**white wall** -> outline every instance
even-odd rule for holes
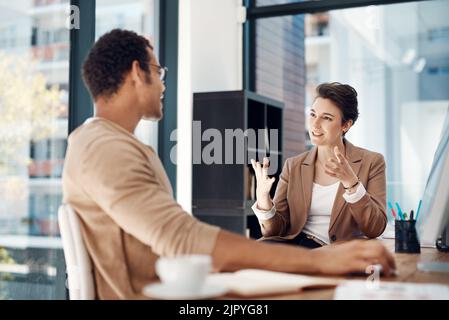
[[[177,169],[177,199],[186,211],[191,212],[192,196],[192,143],[191,139],[192,121],[192,100],[194,92],[237,90],[242,89],[242,25],[239,21],[238,16],[239,9],[243,0],[181,0],[179,4],[178,94]]]

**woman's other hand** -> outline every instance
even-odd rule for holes
[[[270,191],[275,180],[274,176],[270,178],[268,175],[269,162],[268,158],[264,158],[262,165],[258,162],[253,159],[251,159],[252,166],[255,172],[257,183],[256,193],[257,199],[257,206],[260,210],[264,210],[269,211],[272,207],[272,202],[270,198]]]
[[[347,159],[341,152],[336,145],[334,149],[335,158],[330,158],[325,164],[325,171],[328,175],[339,179],[345,188],[349,188],[358,182],[358,178],[352,169]]]

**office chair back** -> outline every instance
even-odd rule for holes
[[[82,237],[79,218],[73,209],[69,204],[62,204],[58,211],[58,216],[61,236],[62,240],[67,271],[67,282],[70,300],[91,300],[95,299],[95,290],[92,264]]]

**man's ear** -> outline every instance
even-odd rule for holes
[[[136,60],[132,62],[131,73],[130,71],[131,78],[134,84],[135,84],[146,81],[145,80],[144,73],[140,66],[139,62]]]

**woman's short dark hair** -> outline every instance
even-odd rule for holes
[[[342,114],[342,124],[346,123],[347,121],[352,120],[354,124],[359,115],[358,108],[357,93],[355,89],[349,85],[336,82],[330,83],[324,83],[319,85],[316,90],[317,95],[316,98],[320,97],[322,98],[331,100],[340,110]]]
[[[133,61],[138,61],[140,67],[146,74],[147,79],[149,82],[150,68],[150,56],[147,49],[152,47],[149,41],[145,38],[132,31],[118,29],[114,29],[100,37],[91,49],[83,65],[83,78],[94,100],[100,96],[110,96],[118,91],[123,82],[126,75],[131,69]]]

